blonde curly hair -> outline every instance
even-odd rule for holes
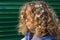
[[[24,6],[23,7],[21,11],[20,10],[19,18],[20,16],[19,21],[19,30],[18,28],[19,32],[20,32],[25,35],[28,31],[34,31],[34,36],[38,36],[42,37],[46,35],[47,34],[52,35],[50,36],[55,36],[56,38],[57,34],[57,30],[59,26],[58,19],[55,12],[53,10],[47,3],[40,1],[33,1],[28,3]]]

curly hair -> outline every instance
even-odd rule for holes
[[[33,1],[28,3],[24,6],[23,7],[21,11],[20,10],[19,18],[20,16],[19,21],[19,30],[18,28],[19,32],[22,32],[20,33],[25,34],[29,31],[34,31],[34,36],[38,36],[42,37],[46,35],[47,34],[52,35],[50,36],[55,36],[56,38],[57,34],[57,30],[59,26],[58,19],[55,12],[54,11],[47,3],[40,1]]]

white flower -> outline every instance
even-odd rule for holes
[[[40,17],[40,15],[36,14],[36,17]]]
[[[38,5],[37,3],[35,6],[36,7],[42,7],[42,4]]]
[[[31,5],[33,5],[32,3]]]
[[[42,7],[42,4],[40,4],[40,7]]]
[[[41,11],[44,12],[44,10]]]
[[[35,7],[40,7],[40,5],[35,5]]]
[[[40,24],[38,27],[39,28],[41,28]]]

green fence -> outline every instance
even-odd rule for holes
[[[18,35],[17,28],[18,20],[19,8],[21,9],[22,6],[27,2],[33,1],[31,0],[0,0],[0,40],[20,40],[23,36],[22,35]],[[57,15],[58,15],[59,20],[60,18],[60,0],[43,0],[45,1],[55,10]]]

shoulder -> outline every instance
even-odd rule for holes
[[[38,37],[33,37],[32,40],[57,40],[57,38],[50,36],[46,36],[42,38]]]
[[[30,40],[41,40],[41,38],[39,37],[34,37]]]
[[[50,36],[46,36],[41,39],[43,40],[57,40],[57,38]]]

